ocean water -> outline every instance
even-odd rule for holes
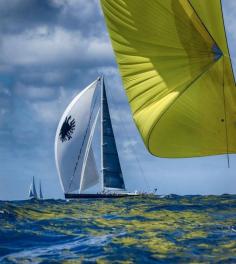
[[[208,196],[180,196],[173,195],[166,197],[148,197],[94,200],[79,200],[75,201],[55,200],[33,201],[0,202],[0,263],[141,263],[236,263],[236,195]]]

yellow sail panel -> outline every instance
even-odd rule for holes
[[[101,0],[103,10],[118,64],[135,122],[146,146],[153,155],[164,157],[188,157],[210,155],[236,152],[236,130],[236,91],[225,36],[221,10],[220,0],[204,0],[200,1],[190,0],[150,0],[146,1],[132,0]],[[213,8],[214,16],[206,14]],[[214,23],[212,19],[215,19],[215,26],[219,27],[219,31],[213,27]]]
[[[227,149],[225,129],[224,118],[224,104],[222,100],[223,95],[223,91],[221,87],[223,79],[222,64],[222,57],[206,72],[201,76],[191,85],[191,89],[187,89],[169,108],[159,121],[155,129],[155,133],[151,133],[149,140],[150,151],[155,152],[154,148],[161,149],[164,156],[175,157],[181,145],[181,157],[186,157],[185,153],[191,152],[191,156],[201,156],[209,154],[209,149],[221,153],[225,153]],[[209,78],[208,75],[216,76],[213,78]],[[160,136],[163,140],[158,140]]]

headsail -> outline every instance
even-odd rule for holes
[[[102,172],[103,184],[103,188],[125,189],[123,177],[121,169],[115,140],[112,126],[110,116],[107,100],[105,85],[103,80],[101,90],[102,88],[102,105],[101,109],[102,135],[102,162]]]
[[[97,169],[92,146],[92,142],[96,126],[99,114],[100,111],[98,111],[91,130],[88,141],[84,157],[82,170],[81,173],[80,192],[81,192],[99,183],[99,175]]]
[[[37,199],[38,197],[35,185],[35,181],[33,176],[32,184],[31,182],[29,193],[29,198],[33,198]]]
[[[190,157],[232,153],[236,153],[236,90],[225,33],[220,0],[150,0],[146,1],[128,0],[101,0],[102,5],[113,46],[123,81],[136,124],[147,148],[154,155],[162,157]]]
[[[77,95],[69,105],[63,115],[59,123],[56,135],[55,142],[55,152],[56,164],[64,192],[67,193],[79,191],[84,157],[91,130],[93,119],[95,115],[94,111],[96,102],[98,95],[96,89],[100,82],[99,78]],[[96,161],[89,159],[90,164]]]
[[[40,180],[39,191],[39,198],[42,199],[43,199],[42,189],[41,182]]]

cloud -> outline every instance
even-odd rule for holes
[[[2,107],[1,109],[0,107],[0,126],[1,124],[2,123],[4,119],[6,114],[7,114],[8,110],[7,109]]]
[[[41,1],[35,0],[10,0],[12,1],[2,0],[0,3],[0,31],[3,33],[7,33],[18,34],[37,27],[39,26],[62,27],[70,31],[80,29],[83,35],[91,35],[103,37],[103,35],[107,34],[104,30],[101,35],[101,28],[103,28],[102,12],[101,11],[98,0],[45,0]]]
[[[35,100],[45,100],[47,101],[51,99],[51,98],[55,98],[56,95],[57,97],[57,92],[55,87],[50,87],[32,86],[28,86],[21,84],[17,84],[14,90],[15,95],[23,97],[24,99]]]
[[[39,85],[54,86],[58,85],[59,86],[61,85],[69,79],[73,78],[72,76],[73,70],[70,71],[66,69],[55,69],[51,68],[53,69],[48,69],[47,71],[44,69],[40,69],[32,71],[24,71],[17,73],[19,74],[18,78],[19,82],[20,82],[26,85],[35,85],[35,84]]]
[[[4,0],[0,2],[0,25],[1,33],[10,33],[14,34],[22,32],[30,28],[34,28],[35,26],[48,24],[52,25],[55,24],[60,14],[60,9],[52,5],[50,1],[26,0],[12,0],[10,1]]]
[[[41,102],[33,103],[32,105],[32,109],[33,109],[37,119],[45,125],[51,124],[55,124],[57,120],[58,114],[58,110],[59,102],[55,100],[54,101],[46,102]]]
[[[86,24],[91,23],[91,19],[92,20],[98,16],[97,12],[98,6],[98,1],[96,0],[85,1],[83,0],[51,0],[50,2],[54,7],[59,8],[60,8],[60,16],[64,18],[66,17],[68,18],[69,17],[73,19],[84,21]]]
[[[3,64],[8,65],[22,66],[45,65],[52,65],[56,66],[61,65],[64,67],[68,65],[79,65],[82,67],[89,64],[98,65],[103,65],[111,63],[113,56],[111,46],[109,41],[100,39],[96,37],[89,37],[87,38],[83,37],[79,30],[73,33],[59,27],[52,29],[45,27],[39,27],[35,29],[27,31],[21,34],[15,35],[6,35],[2,41],[0,59]]]
[[[136,147],[134,147],[138,145],[138,141],[133,139],[128,139],[130,140],[123,140],[123,144],[122,145],[123,149],[122,150],[123,154],[127,160],[132,160],[137,159],[136,154],[135,155]]]
[[[225,1],[224,10],[224,19],[226,23],[225,23],[227,34],[228,32],[228,38],[232,38],[232,39],[236,40],[236,29],[235,31],[236,26],[236,22],[235,18],[236,12],[236,2],[234,1]]]
[[[10,88],[9,90],[8,88],[3,86],[3,85],[0,84],[0,96],[10,96],[11,94]]]
[[[67,90],[63,87],[60,87],[56,97],[51,99],[52,100],[40,100],[33,102],[32,102],[30,106],[33,112],[35,117],[34,118],[44,125],[56,126],[59,121],[60,118],[66,107],[75,95],[73,91],[71,90]],[[47,88],[44,94],[43,92],[43,95],[48,92]]]
[[[235,16],[236,18],[236,3],[234,0],[228,1],[229,0],[224,0],[223,3],[223,10],[226,30],[228,41],[229,48],[233,66],[235,77],[236,75],[236,53],[235,49],[236,39],[236,21]]]

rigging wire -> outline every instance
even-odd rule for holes
[[[229,152],[228,139],[228,135],[227,120],[226,107],[225,92],[225,82],[224,77],[225,79],[224,75],[225,65],[224,54],[223,56],[223,98],[224,108],[225,128],[226,143],[227,151],[226,158],[227,156],[227,164],[229,169],[230,167],[230,161]]]

